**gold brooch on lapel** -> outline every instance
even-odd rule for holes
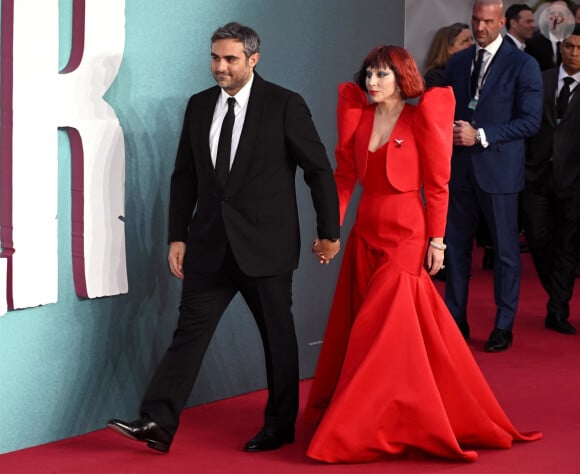
[[[401,148],[403,141],[403,139],[398,139],[396,138],[394,139],[396,148]]]

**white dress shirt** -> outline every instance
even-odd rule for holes
[[[487,76],[487,71],[489,67],[492,62],[493,58],[499,49],[502,43],[503,39],[502,35],[498,35],[496,39],[494,40],[484,48],[481,48],[476,42],[475,58],[479,55],[479,51],[483,49],[487,52],[484,55],[482,65],[480,72],[480,76],[478,82],[478,92],[482,88],[484,83]]]
[[[246,83],[234,97],[236,101],[234,108],[235,118],[232,135],[230,162],[230,170],[233,163],[236,152],[238,147],[247,109],[249,99],[254,77],[253,72],[250,80]],[[227,112],[228,108],[227,99],[232,97],[222,89],[216,104],[210,129],[210,134],[209,139],[211,158],[215,168],[220,133],[223,120]]]
[[[479,92],[483,85],[487,76],[487,71],[495,55],[501,46],[503,38],[500,34],[499,36],[484,48],[487,53],[484,56],[479,78],[478,83],[478,90],[476,94],[476,99],[479,99]],[[484,129],[482,128],[478,128],[478,133],[479,131],[481,145],[485,148],[489,146]],[[482,48],[476,43],[476,58]]]
[[[509,36],[512,40],[517,48],[524,52],[525,49],[525,43],[524,43],[520,41],[515,37],[509,33],[506,33],[506,36]]]
[[[561,39],[554,36],[552,32],[550,30],[549,35],[549,39],[551,43],[552,48],[552,52],[553,64],[556,65],[557,63],[558,53],[559,43],[561,43]]]
[[[573,75],[567,74],[561,64],[559,67],[559,74],[558,79],[557,92],[556,97],[558,97],[562,88],[564,84],[563,78],[567,77],[571,77],[576,81],[571,83],[570,88],[570,100],[572,97],[572,95],[580,82],[580,72]]]

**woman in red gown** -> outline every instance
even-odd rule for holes
[[[363,189],[358,206],[356,220],[347,242],[323,345],[304,418],[309,422],[319,423],[307,453],[311,458],[327,462],[367,462],[418,451],[439,457],[473,462],[478,454],[463,447],[508,448],[514,440],[540,439],[541,433],[521,434],[515,429],[496,400],[455,323],[430,278],[442,266],[444,251],[443,237],[446,220],[455,99],[450,88],[433,88],[423,94],[423,82],[414,60],[404,48],[381,45],[370,52],[359,71],[357,83],[344,83],[339,86],[337,165],[335,177],[340,199],[341,223],[357,179]],[[422,96],[418,106],[406,104],[404,99]],[[372,98],[369,105],[365,91]]]

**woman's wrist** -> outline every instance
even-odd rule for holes
[[[435,240],[433,239],[429,241],[429,245],[434,248],[438,250],[443,251],[446,249],[446,244],[445,244],[441,241]]]

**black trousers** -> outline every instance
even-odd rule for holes
[[[265,427],[283,430],[293,429],[298,411],[298,392],[299,374],[297,341],[291,308],[292,302],[292,272],[268,277],[248,277],[240,269],[229,250],[220,272],[213,275],[202,275],[185,270],[178,324],[171,344],[155,372],[141,404],[141,415],[148,415],[171,434],[176,432],[181,414],[186,404],[200,369],[206,351],[220,319],[233,297],[240,292],[250,309],[257,324],[264,348],[268,388],[268,399],[265,411]]]
[[[580,189],[559,194],[554,188],[551,178],[547,178],[543,187],[536,189],[525,189],[523,195],[524,225],[528,244],[537,273],[543,287],[548,295],[547,311],[549,315],[553,315],[562,318],[569,318],[569,302],[572,296],[575,282],[575,272],[580,246]]]

